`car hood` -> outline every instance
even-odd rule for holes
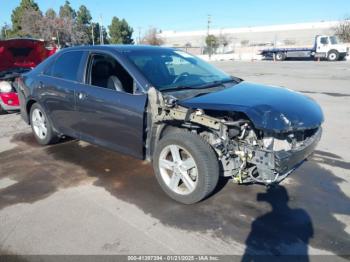
[[[33,68],[43,61],[46,58],[56,52],[56,47],[50,50],[45,47],[45,42],[43,41],[32,39],[13,39],[9,40],[0,41],[0,72],[19,68]]]
[[[179,101],[179,104],[188,108],[208,110],[234,111],[244,113],[252,122],[257,129],[279,132],[285,132],[315,128],[320,126],[324,120],[323,113],[319,105],[312,99],[297,92],[284,88],[267,86],[246,82],[241,83],[223,90]]]

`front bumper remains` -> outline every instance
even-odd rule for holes
[[[288,151],[277,151],[277,152],[265,150],[259,150],[252,152],[253,157],[249,161],[249,163],[254,164],[258,175],[250,174],[250,178],[260,183],[267,184],[279,183],[283,180],[289,175],[297,168],[312,154],[321,138],[322,134],[322,129],[320,128],[315,134],[304,141],[302,145],[295,149]]]

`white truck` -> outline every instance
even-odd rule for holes
[[[344,44],[340,44],[336,36],[318,35],[315,38],[315,42],[314,47],[310,48],[274,48],[266,49],[261,51],[261,55],[266,58],[273,58],[278,61],[282,61],[291,58],[324,58],[330,61],[336,61],[343,60],[347,56],[349,52],[349,48]]]

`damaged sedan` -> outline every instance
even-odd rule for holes
[[[288,89],[250,83],[229,75],[194,56],[176,49],[145,46],[95,46],[69,48],[61,51],[48,59],[33,70],[17,79],[22,117],[32,128],[36,140],[43,145],[55,143],[60,137],[67,136],[82,140],[142,159],[152,161],[157,180],[164,191],[172,198],[181,203],[190,204],[198,202],[207,197],[214,191],[220,176],[230,177],[238,184],[257,183],[268,185],[279,183],[295,170],[312,153],[321,137],[321,126],[324,120],[322,111],[318,104],[310,98]]]

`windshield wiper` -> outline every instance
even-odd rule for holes
[[[175,87],[167,88],[160,90],[163,91],[167,91],[165,92],[171,91],[186,90],[197,89],[202,89],[197,87],[198,86],[177,86]]]
[[[214,81],[203,85],[187,86],[180,86],[168,88],[161,90],[162,91],[166,91],[166,92],[170,91],[189,90],[196,90],[209,88],[219,86],[228,83],[234,82],[238,83],[242,81],[242,79],[234,77],[230,78],[232,79]]]
[[[225,80],[223,81],[214,81],[210,83],[199,86],[197,86],[197,88],[204,89],[204,88],[208,88],[222,85],[226,83],[232,82],[235,80]]]

